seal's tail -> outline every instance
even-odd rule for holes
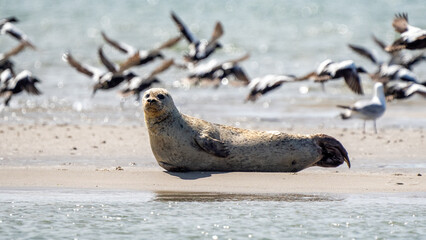
[[[313,136],[313,140],[322,150],[322,156],[321,160],[314,164],[317,166],[324,167],[336,167],[340,165],[345,161],[350,169],[351,166],[347,151],[339,141],[332,137],[324,134],[318,134]]]

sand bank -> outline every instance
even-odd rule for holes
[[[362,134],[360,129],[282,129],[281,131],[306,134],[323,132],[338,138],[348,150],[353,168],[349,169],[344,165],[334,169],[310,168],[297,173],[246,173],[242,172],[222,173],[195,172],[191,173],[174,173],[164,172],[156,163],[150,149],[146,128],[142,126],[135,127],[126,126],[18,125],[0,125],[0,136],[4,139],[0,143],[0,187],[39,187],[129,189],[156,191],[217,192],[246,193],[353,193],[376,192],[426,192],[426,179],[424,161],[426,154],[423,129],[383,129],[380,134]]]

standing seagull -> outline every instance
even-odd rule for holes
[[[8,17],[10,18],[1,19],[0,22],[0,34],[4,35],[8,34],[19,41],[32,48],[32,49],[36,49],[29,39],[28,36],[15,26],[12,22],[18,22],[18,19],[14,17]]]
[[[392,24],[395,30],[401,34],[401,37],[394,41],[392,45],[388,46],[385,50],[389,52],[400,51],[398,50],[407,49],[413,50],[416,49],[421,49],[426,48],[426,30],[415,27],[408,24],[408,15],[405,13],[399,13],[401,14],[396,14]]]
[[[33,77],[31,72],[24,70],[15,77],[11,79],[9,79],[5,87],[0,88],[0,96],[4,97],[6,98],[4,102],[5,106],[9,106],[8,105],[13,95],[19,94],[23,91],[30,93],[28,94],[39,95],[42,93],[35,87],[35,83],[41,82],[37,78]]]
[[[181,36],[170,39],[167,41],[163,43],[158,47],[148,51],[144,50],[139,50],[125,43],[116,41],[109,38],[104,32],[100,32],[104,40],[110,45],[119,51],[125,54],[129,57],[135,56],[135,54],[137,54],[138,60],[135,64],[136,66],[140,66],[148,63],[158,58],[163,59],[164,59],[164,55],[160,52],[162,49],[169,48],[173,46],[179,42],[181,38]]]
[[[224,34],[223,28],[220,22],[216,22],[215,28],[211,37],[209,41],[204,41],[206,40],[201,41],[196,38],[190,31],[180,18],[173,12],[171,12],[171,16],[174,22],[175,22],[181,33],[187,40],[189,43],[189,53],[183,57],[184,59],[189,62],[195,63],[208,57],[218,48],[223,47],[216,41]]]
[[[320,64],[316,71],[310,73],[298,79],[300,80],[304,80],[308,79],[313,78],[315,82],[319,82],[323,84],[328,81],[333,79],[337,79],[343,77],[348,87],[354,92],[358,94],[363,95],[363,91],[358,73],[367,73],[364,69],[356,66],[352,60],[348,60],[339,62],[334,62],[328,58]]]
[[[365,134],[365,126],[367,120],[374,120],[374,126],[375,132],[377,135],[376,120],[377,118],[381,117],[384,113],[386,109],[386,102],[383,85],[382,83],[375,83],[374,88],[374,94],[372,100],[361,100],[356,102],[351,106],[336,105],[338,107],[346,109],[348,110],[340,115],[342,119],[359,118],[364,120],[363,131]]]

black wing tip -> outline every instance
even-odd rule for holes
[[[401,13],[396,13],[395,15],[395,19],[405,19],[408,23],[408,13],[404,12],[399,12]]]

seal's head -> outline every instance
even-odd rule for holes
[[[143,101],[143,108],[145,115],[145,120],[150,120],[155,122],[159,122],[165,119],[171,115],[177,110],[175,106],[172,98],[166,89],[158,88],[153,88],[148,90],[144,92],[142,103]]]

